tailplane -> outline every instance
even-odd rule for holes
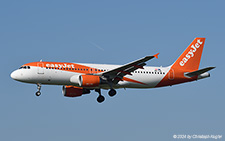
[[[190,77],[199,76],[206,73],[211,70],[215,68],[216,67],[209,67],[195,71],[187,73],[184,75]]]
[[[172,66],[173,69],[177,69],[187,71],[194,71],[198,70],[200,62],[203,49],[205,41],[205,38],[195,38],[192,42],[187,48],[175,62]]]

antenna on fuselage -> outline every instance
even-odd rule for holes
[[[42,59],[39,61],[42,62]]]

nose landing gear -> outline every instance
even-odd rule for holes
[[[34,94],[37,96],[40,96],[41,94],[40,89],[41,91],[41,84],[38,83],[37,86],[38,91]]]

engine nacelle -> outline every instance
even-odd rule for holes
[[[84,94],[89,94],[90,92],[90,90],[88,89],[81,88],[73,86],[63,86],[62,92],[65,97],[76,97],[80,96]]]
[[[81,75],[79,78],[79,85],[83,87],[94,87],[99,86],[100,82],[100,77],[95,75]]]
[[[81,87],[96,87],[103,83],[103,80],[99,77],[101,76],[91,75],[75,75],[70,78],[70,82],[74,83],[75,84],[80,86]]]

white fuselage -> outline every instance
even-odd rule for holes
[[[54,69],[48,69],[43,67],[30,66],[30,68],[24,68],[16,70],[10,76],[14,79],[22,82],[38,84],[37,83],[52,85],[72,85],[76,86],[75,84],[70,82],[71,77],[75,75],[83,75],[84,73],[70,72],[70,71]],[[145,66],[147,67],[142,67],[145,69],[138,69],[130,74],[133,74],[131,75],[126,75],[126,79],[113,86],[115,88],[154,88],[165,76],[169,71],[171,67],[151,67]],[[120,67],[120,65],[116,65],[96,64],[86,64],[80,63],[80,65],[84,65],[92,68],[96,68],[105,71],[111,70]],[[109,89],[109,85],[99,85],[98,88]],[[87,74],[88,73],[93,73],[89,70],[90,71],[85,73]]]

